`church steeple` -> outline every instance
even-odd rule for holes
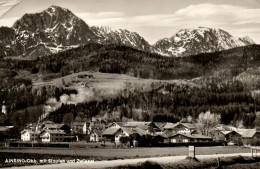
[[[3,101],[2,105],[2,109],[1,113],[5,114],[6,116],[7,114],[7,110],[5,105],[5,101]]]

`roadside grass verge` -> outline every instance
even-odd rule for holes
[[[219,168],[228,169],[234,168],[245,169],[251,169],[259,168],[260,164],[260,157],[255,158],[251,157],[246,157],[238,156],[236,157],[229,157],[221,158],[220,161],[220,165],[218,168],[218,163],[217,159],[205,159],[197,161],[188,159],[173,163],[161,164],[150,161],[148,161],[134,165],[124,165],[112,168],[115,169],[151,169],[149,168],[158,169],[203,169]]]
[[[188,155],[188,147],[149,147],[127,148],[103,148],[97,147],[99,148],[16,148],[0,149],[1,153],[9,152],[16,153],[26,153],[45,154],[70,155],[81,156],[102,157],[106,159],[114,157],[123,159],[130,158],[140,158],[151,157],[174,156],[184,156]],[[250,149],[242,147],[232,146],[218,146],[216,147],[196,147],[196,155],[220,154],[246,153],[250,153]]]
[[[38,162],[43,159],[62,160],[71,160],[75,159],[100,161],[107,160],[128,159],[143,158],[151,157],[176,156],[184,156],[188,154],[188,147],[170,147],[158,148],[153,148],[93,148],[18,148],[0,149],[0,167],[5,167],[27,165],[34,165],[51,164],[49,163],[16,163],[18,162],[5,163],[6,159],[34,159]],[[217,154],[243,153],[248,153],[250,149],[241,147],[197,147],[196,150],[196,155]],[[205,161],[201,159],[199,163],[190,160],[191,166],[201,165]],[[216,165],[216,159],[209,164]],[[183,165],[187,166],[187,159]],[[164,167],[164,164],[157,164],[160,166]],[[178,165],[182,164],[180,161]],[[205,165],[209,162],[205,162]],[[176,166],[178,164],[173,164]],[[170,168],[166,166],[165,168]]]

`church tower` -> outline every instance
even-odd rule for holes
[[[2,105],[2,109],[1,113],[5,114],[6,116],[7,114],[7,110],[5,104],[5,100]]]

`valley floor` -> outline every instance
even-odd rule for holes
[[[159,147],[143,148],[138,148],[16,148],[0,149],[0,155],[1,167],[7,167],[23,165],[30,165],[32,164],[6,163],[6,159],[34,159],[38,161],[46,159],[61,160],[76,160],[87,161],[87,163],[72,163],[68,165],[68,163],[62,164],[54,164],[49,162],[41,163],[48,167],[42,166],[38,166],[36,167],[51,168],[63,168],[64,166],[71,166],[73,168],[83,168],[85,167],[90,168],[115,167],[121,165],[131,164],[135,164],[141,162],[149,161],[162,162],[168,163],[175,162],[185,159],[188,154],[188,147]],[[251,154],[249,148],[240,147],[234,146],[220,146],[216,147],[196,147],[196,154],[198,158],[205,158],[211,155],[214,159],[219,156],[230,156],[245,155],[250,156]],[[36,168],[35,165],[31,167]],[[29,167],[27,166],[22,168]]]
[[[18,148],[0,149],[1,153],[5,152],[18,153],[35,153],[39,154],[60,155],[69,155],[80,156],[91,157],[95,160],[106,160],[119,159],[134,158],[138,158],[166,156],[177,156],[188,155],[188,147],[139,147],[137,148]],[[196,154],[200,155],[215,154],[223,154],[244,153],[250,153],[250,150],[251,149],[237,146],[217,146],[215,147],[196,147]]]

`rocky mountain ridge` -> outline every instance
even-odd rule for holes
[[[251,45],[255,43],[248,37],[240,38],[234,37],[227,32],[221,29],[213,28],[200,27],[196,29],[185,29],[181,30],[174,35],[170,38],[165,38],[156,42],[154,46],[159,52],[165,55],[170,56],[178,56],[176,57],[183,56],[194,55],[200,53],[206,53],[218,51],[225,50],[241,46]]]
[[[201,53],[205,53],[228,49],[240,46],[250,45],[255,43],[248,37],[240,38],[236,38],[221,29],[209,28],[185,29],[178,32],[170,38],[165,38],[158,41],[153,45],[151,45],[141,36],[137,33],[121,29],[117,30],[107,27],[98,27],[94,26],[90,27],[81,19],[74,15],[70,10],[56,6],[52,6],[47,9],[39,13],[31,14],[25,14],[21,19],[17,20],[11,28],[5,27],[0,27],[0,56],[13,56],[22,55],[26,57],[38,57],[54,53],[79,46],[91,42],[103,44],[115,44],[128,46],[136,49],[159,54],[166,56],[186,56]]]

